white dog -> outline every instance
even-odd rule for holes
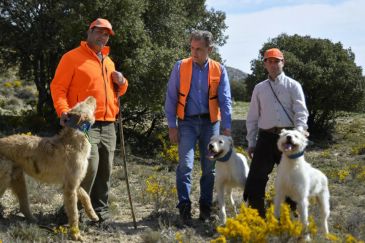
[[[232,188],[237,187],[244,189],[245,183],[248,175],[249,169],[246,158],[241,154],[234,152],[233,141],[231,137],[220,135],[214,135],[211,139],[208,145],[209,159],[217,161],[216,166],[215,186],[216,188],[218,202],[220,214],[220,220],[222,224],[226,224],[226,214],[224,197],[225,189],[228,194],[235,213],[237,213],[232,194]]]
[[[276,193],[275,198],[275,214],[278,218],[280,214],[280,205],[284,202],[285,197],[289,197],[297,203],[300,218],[302,223],[305,228],[308,226],[308,215],[309,197],[316,197],[321,208],[322,219],[321,220],[322,227],[325,233],[328,233],[328,226],[327,222],[330,212],[328,181],[326,176],[319,170],[314,168],[308,163],[305,161],[304,152],[308,140],[302,133],[296,130],[284,130],[281,133],[277,144],[278,148],[282,153],[282,157],[278,168],[277,177],[275,183],[275,189]],[[305,238],[309,239],[308,233]]]

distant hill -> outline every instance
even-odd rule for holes
[[[237,80],[235,81],[245,80],[247,78],[248,74],[238,69],[231,67],[226,66],[227,71],[229,78],[230,81]]]
[[[226,66],[227,71],[230,83],[232,99],[237,101],[241,101],[248,100],[246,96],[246,91],[245,93],[246,87],[246,83],[245,81],[248,76],[248,74],[238,69]]]

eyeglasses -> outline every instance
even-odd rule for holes
[[[271,64],[273,63],[277,64],[283,60],[281,59],[264,59],[264,62]]]

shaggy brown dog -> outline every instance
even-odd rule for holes
[[[91,146],[85,133],[89,126],[95,122],[94,113],[96,106],[96,101],[94,97],[89,97],[84,101],[79,103],[68,112],[70,120],[58,135],[51,137],[44,137],[21,135],[14,135],[6,137],[0,139],[0,198],[6,189],[10,187],[19,200],[20,210],[28,220],[35,220],[30,211],[26,186],[24,177],[24,173],[42,182],[54,184],[61,184],[63,187],[63,191],[65,210],[68,217],[72,239],[77,240],[82,240],[78,227],[79,217],[77,206],[77,200],[79,199],[85,209],[86,213],[91,220],[97,221],[98,217],[92,207],[90,199],[88,195],[84,189],[79,186],[86,173]]]

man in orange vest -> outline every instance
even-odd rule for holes
[[[106,46],[110,35],[115,35],[110,23],[107,19],[98,18],[90,24],[87,34],[87,40],[81,42],[80,46],[64,54],[61,59],[50,87],[55,109],[60,119],[60,124],[65,127],[68,117],[67,112],[78,102],[83,100],[89,96],[93,96],[97,101],[97,105],[95,113],[96,122],[88,132],[90,142],[92,146],[89,161],[88,171],[81,185],[90,195],[92,204],[100,219],[102,221],[108,218],[108,196],[110,185],[110,179],[116,144],[115,120],[119,111],[118,96],[123,95],[126,91],[128,86],[128,82],[121,72],[116,71],[114,63],[109,57],[109,47]]]
[[[180,216],[184,224],[191,225],[191,202],[190,197],[195,144],[199,141],[200,159],[202,174],[200,181],[200,197],[199,201],[200,209],[200,213],[199,218],[204,221],[210,219],[215,170],[215,163],[207,159],[207,147],[210,140],[211,136],[219,134],[220,124],[220,120],[222,120],[223,135],[231,136],[231,95],[229,82],[227,72],[224,66],[208,57],[211,52],[213,47],[213,37],[211,33],[207,31],[193,31],[190,38],[191,57],[177,62],[172,71],[168,84],[165,105],[165,111],[168,123],[169,131],[169,138],[172,143],[178,143],[179,159],[179,163],[176,172],[176,182],[179,202],[177,206],[179,208]]]

